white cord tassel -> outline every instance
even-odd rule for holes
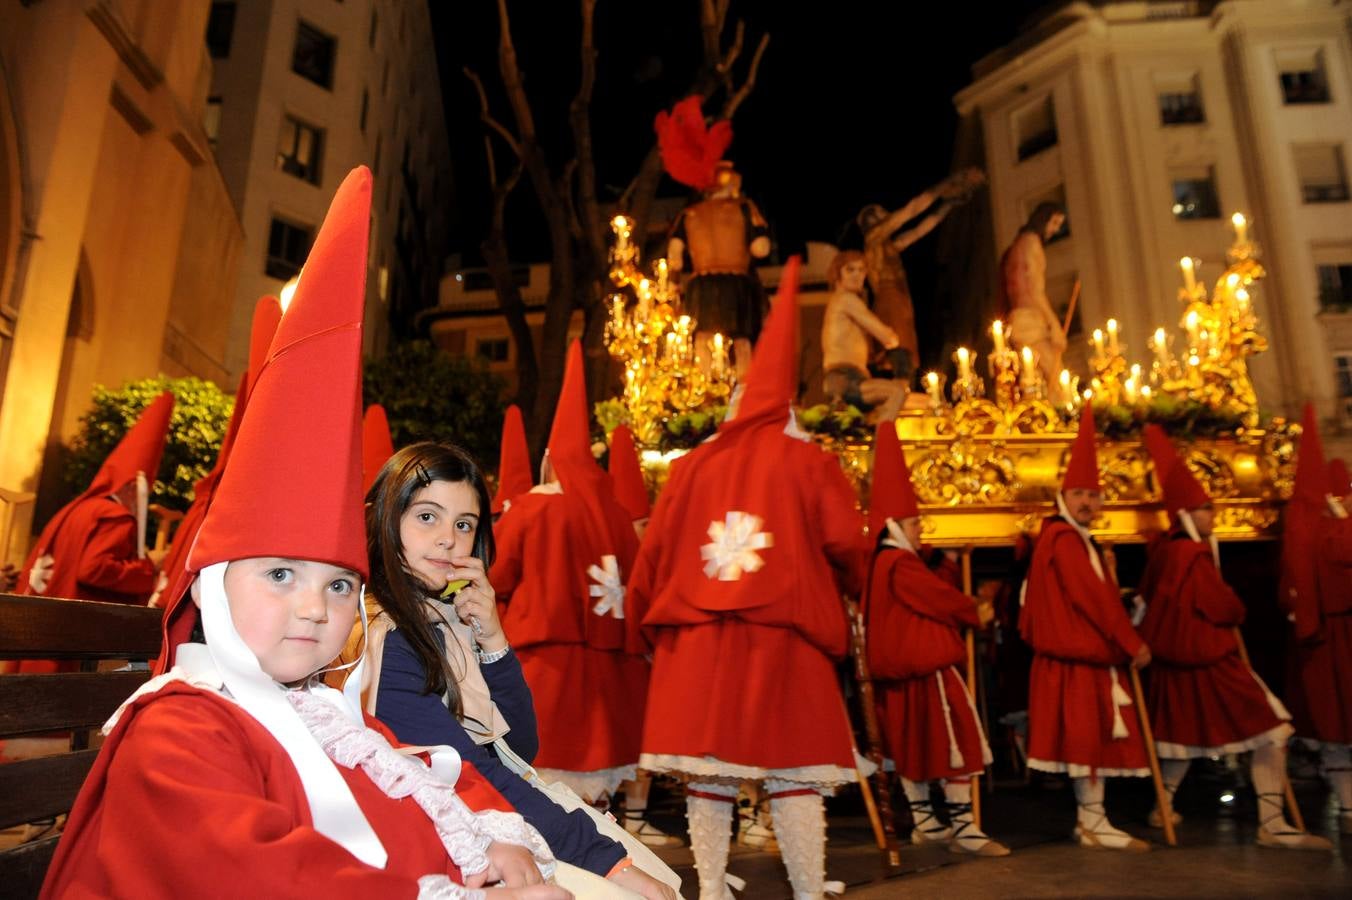
[[[949,746],[949,755],[950,767],[960,771],[964,764],[964,759],[956,740],[950,708],[942,676],[942,671],[936,671],[935,676],[937,681]]]
[[[1121,739],[1129,737],[1129,732],[1121,712],[1121,707],[1133,705],[1132,698],[1119,682],[1116,667],[1110,666],[1109,671],[1111,683],[1111,698],[1113,706],[1113,723],[1112,738]]]

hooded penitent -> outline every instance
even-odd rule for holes
[[[56,513],[43,530],[27,560],[17,588],[19,592],[75,599],[106,599],[102,597],[82,597],[78,585],[79,561],[90,533],[101,517],[126,515],[126,507],[105,498],[144,476],[147,488],[155,482],[174,406],[174,396],[166,391],[145,408],[136,422],[105,460],[86,490]],[[136,510],[138,535],[144,536],[144,511]],[[139,599],[143,603],[150,592],[148,588]],[[100,504],[100,509],[93,509],[90,502]]]
[[[898,522],[920,515],[908,467],[893,422],[879,423],[874,448],[874,466],[872,476],[869,513],[869,530],[871,539],[876,542],[887,530],[888,519]]]
[[[529,452],[521,410],[517,405],[511,404],[506,411],[503,424],[498,473],[498,484],[491,508],[493,515],[501,515],[514,497],[531,490],[534,485],[531,469]]]
[[[223,583],[228,562],[255,557],[293,558],[337,565],[366,577],[367,568],[361,483],[361,332],[371,188],[371,172],[361,166],[343,181],[314,243],[291,304],[278,327],[253,389],[227,464],[188,558],[188,576],[200,579],[200,618],[209,653],[230,695],[278,741],[296,765],[317,829],[366,862],[382,868],[388,856],[339,773],[235,630]],[[186,638],[198,614],[185,590],[174,589],[175,605],[166,610],[166,660]],[[349,715],[360,719],[359,671],[350,680]]]

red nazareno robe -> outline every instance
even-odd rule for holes
[[[429,818],[411,797],[390,799],[363,771],[337,767],[389,855],[385,869],[374,869],[313,828],[308,802],[292,761],[277,742],[255,719],[221,695],[179,682],[130,703],[105,742],[75,804],[43,886],[43,898],[90,897],[178,898],[183,897],[330,898],[417,897],[419,877],[441,873],[462,880]],[[466,763],[455,789],[471,808],[510,810],[510,806]],[[369,717],[368,725],[391,735]]]
[[[1101,578],[1091,562],[1091,551],[1075,528],[1058,516],[1046,519],[1031,562],[1020,624],[1021,635],[1034,651],[1029,690],[1029,767],[1067,773],[1075,777],[1149,774],[1147,753],[1140,732],[1127,665],[1142,643],[1119,600],[1117,583],[1106,570]]]
[[[853,740],[834,665],[848,651],[848,625],[839,593],[855,593],[861,583],[868,554],[854,493],[834,457],[810,442],[784,434],[782,424],[758,429],[752,446],[722,436],[695,449],[674,466],[648,526],[630,586],[630,627],[653,648],[653,668],[642,740],[644,767],[703,775],[762,777],[768,772],[819,766],[816,779],[799,771],[799,779],[831,785],[854,779]]]
[[[586,772],[636,765],[639,755],[638,723],[643,718],[649,667],[642,655],[626,652],[625,603],[606,610],[603,596],[592,596],[591,586],[603,587],[589,572],[593,566],[606,570],[605,556],[612,556],[621,586],[629,576],[638,542],[628,513],[602,491],[590,500],[593,508],[605,514],[608,534],[597,535],[587,510],[566,490],[562,493],[529,492],[516,497],[495,528],[497,555],[489,579],[505,611],[501,622],[520,659],[537,710],[540,750],[534,764],[541,768]]]
[[[1309,633],[1301,635],[1293,653],[1287,693],[1298,734],[1325,742],[1352,744],[1352,519],[1321,519],[1321,526],[1315,551],[1318,605],[1303,617],[1300,609],[1295,614],[1308,624]]]
[[[150,559],[138,559],[136,518],[129,510],[106,495],[74,501],[70,509],[57,513],[64,516],[53,534],[43,536],[23,568],[16,591],[21,594],[37,594],[29,585],[29,573],[42,548],[53,558],[50,579],[41,595],[58,598],[136,604],[146,604],[155,586],[157,569]],[[23,660],[14,669],[21,673],[47,673],[76,670],[75,664],[43,660]]]
[[[1243,603],[1223,579],[1216,566],[1209,543],[1192,540],[1186,533],[1175,532],[1153,546],[1149,569],[1153,574],[1142,592],[1148,608],[1139,632],[1151,649],[1153,660],[1148,672],[1152,729],[1162,757],[1189,758],[1245,750],[1285,738],[1291,729],[1282,727],[1289,715],[1239,655],[1235,631],[1246,615]]]
[[[900,774],[914,783],[981,772],[990,753],[965,684],[956,667],[965,663],[966,647],[960,630],[979,626],[975,602],[931,571],[913,551],[891,547],[878,551],[864,603],[870,673],[874,679],[885,748]]]

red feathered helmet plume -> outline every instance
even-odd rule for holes
[[[663,111],[658,113],[654,124],[662,161],[666,171],[673,179],[697,190],[704,191],[714,184],[716,167],[734,137],[730,122],[723,119],[708,127],[702,109],[703,96],[692,95],[677,103],[670,113]]]

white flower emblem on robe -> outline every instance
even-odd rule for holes
[[[759,516],[739,511],[731,511],[726,514],[724,522],[712,521],[707,532],[712,542],[701,546],[701,557],[706,563],[703,570],[707,577],[727,581],[739,580],[744,573],[754,573],[764,566],[764,561],[756,552],[773,546],[773,534],[760,531],[763,520]]]
[[[589,567],[588,574],[595,583],[589,586],[589,596],[601,598],[591,611],[600,616],[604,616],[608,611],[617,619],[624,619],[624,605],[625,588],[621,580],[617,557],[613,555],[603,555],[600,567],[594,564]]]

